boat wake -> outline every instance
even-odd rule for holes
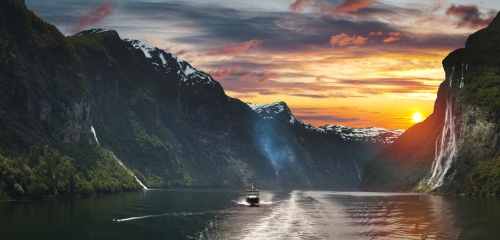
[[[193,212],[195,213],[187,212],[180,212],[178,213],[167,213],[156,215],[150,215],[135,217],[120,219],[113,219],[113,221],[119,222],[135,220],[147,218],[159,217],[172,216],[186,216],[197,215],[201,215],[205,213],[206,212]]]

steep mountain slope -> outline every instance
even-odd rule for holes
[[[416,125],[408,130],[390,146],[381,152],[368,163],[363,172],[363,179],[359,188],[363,190],[398,191],[424,191],[447,192],[474,194],[500,194],[499,141],[498,118],[500,111],[500,91],[498,87],[500,83],[500,76],[498,55],[500,51],[500,18],[498,15],[488,27],[473,34],[468,38],[465,48],[459,49],[449,54],[443,61],[443,65],[446,75],[446,79],[440,86],[436,100],[433,114],[422,123]]]
[[[259,149],[266,157],[276,170],[277,177],[281,185],[291,187],[295,186],[302,187],[310,187],[327,186],[334,187],[355,188],[359,183],[361,171],[367,160],[372,157],[383,148],[391,143],[393,139],[398,137],[403,131],[390,131],[379,128],[356,129],[337,125],[327,125],[319,128],[303,122],[296,118],[284,102],[269,104],[248,104],[252,109],[260,115],[260,119],[249,121],[248,124],[252,126],[254,131],[254,141]]]
[[[272,170],[261,155],[252,145],[249,129],[242,121],[238,111],[232,102],[240,100],[227,98],[220,84],[207,74],[192,67],[172,54],[137,40],[121,39],[114,30],[93,29],[82,32],[69,39],[83,60],[85,80],[92,96],[92,104],[94,111],[94,127],[100,143],[113,151],[149,187],[210,186],[238,186],[267,178]]]
[[[26,8],[21,0],[0,1],[0,198],[51,195],[86,194],[97,192],[115,192],[125,190],[135,190],[140,188],[133,178],[117,165],[107,153],[91,144],[90,128],[92,119],[89,98],[85,85],[79,59],[70,43],[66,39],[54,26],[46,23]],[[106,172],[107,176],[101,176],[102,172]]]

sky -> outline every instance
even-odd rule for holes
[[[26,0],[27,7],[44,20],[54,25],[67,37],[90,28],[101,28],[117,30],[121,38],[138,39],[164,50],[173,53],[193,66],[210,74],[223,86],[227,95],[251,103],[286,102],[295,116],[305,122],[318,126],[333,124],[355,127],[369,127],[376,126],[391,129],[406,129],[415,124],[412,116],[418,112],[425,118],[432,113],[438,87],[445,77],[441,62],[453,50],[463,47],[468,36],[478,30],[487,26],[500,10],[500,1],[494,0],[475,1],[467,0],[421,0],[417,1],[395,0],[234,0],[176,1],[164,0]]]

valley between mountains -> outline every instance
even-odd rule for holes
[[[469,194],[500,194],[500,160],[498,120],[500,105],[498,57],[500,33],[500,17],[496,17],[490,25],[470,36],[464,48],[456,50],[443,60],[446,78],[439,88],[433,114],[406,131],[377,128],[353,128],[337,125],[313,126],[295,117],[285,102],[262,104],[246,103],[227,95],[216,79],[173,54],[138,40],[122,39],[117,31],[105,29],[89,29],[67,38],[53,26],[40,19],[19,0],[9,0],[0,2],[0,199],[50,197],[112,193],[152,188],[196,187],[241,188],[254,184],[260,188],[286,189],[315,188],[358,189],[368,191],[394,191]]]

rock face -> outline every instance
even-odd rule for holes
[[[498,118],[500,110],[499,93],[500,77],[496,67],[500,62],[497,56],[498,41],[500,37],[500,19],[498,15],[487,28],[478,31],[468,38],[465,48],[459,49],[449,54],[443,61],[443,65],[446,75],[445,81],[440,85],[433,113],[423,122],[416,125],[409,129],[390,146],[382,151],[366,164],[359,189],[375,191],[423,191],[463,193],[472,194],[500,194],[499,174],[496,167],[500,155],[499,142]]]
[[[0,142],[3,149],[17,149],[43,141],[56,141],[66,143],[77,143],[82,136],[89,133],[91,122],[91,110],[81,73],[82,69],[72,47],[62,34],[53,26],[32,15],[24,6],[16,1],[3,1],[1,6],[0,69],[0,111],[2,136]],[[24,143],[15,142],[13,138]]]

